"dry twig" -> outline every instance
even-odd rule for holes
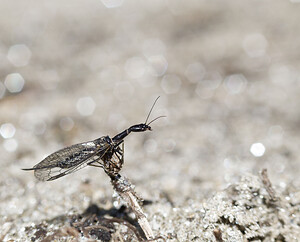
[[[267,170],[268,169],[263,169],[260,173],[261,179],[265,188],[268,193],[270,197],[270,199],[273,203],[274,202],[278,201],[278,196],[277,198],[276,193],[272,186],[271,182],[268,177]]]
[[[114,188],[118,193],[126,202],[129,205],[133,211],[136,217],[138,222],[144,233],[147,239],[148,240],[152,240],[154,239],[154,235],[149,223],[144,212],[139,204],[142,200],[136,193],[134,190],[134,186],[130,183],[128,179],[119,175],[118,176],[112,177],[111,178],[111,182]]]

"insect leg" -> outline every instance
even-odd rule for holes
[[[103,168],[103,164],[100,163],[99,161],[100,161],[102,157],[100,157],[98,158],[87,165],[101,168]],[[97,163],[99,164],[94,164]]]
[[[122,142],[122,146],[121,149],[118,145],[116,148],[116,151],[115,152],[117,157],[119,161],[121,166],[123,165],[124,159],[124,142]]]
[[[122,153],[121,156],[122,156],[121,159],[121,165],[123,165],[124,159],[124,141],[122,144],[122,152],[121,152],[118,150],[119,155],[121,153]]]
[[[103,165],[98,165],[91,163],[93,164],[89,164],[89,166],[97,167],[102,168],[103,168]],[[99,161],[98,163],[100,164]]]

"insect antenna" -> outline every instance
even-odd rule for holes
[[[167,117],[163,115],[161,116],[159,116],[154,119],[147,124],[148,126],[153,122],[160,118]]]
[[[151,113],[157,101],[160,97],[159,95],[154,102],[152,106],[146,119],[145,124],[146,124]],[[152,120],[151,122],[153,122]]]

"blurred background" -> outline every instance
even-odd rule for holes
[[[192,201],[201,201],[239,180],[240,176],[247,173],[255,174],[263,168],[267,168],[271,179],[278,188],[300,187],[299,169],[300,79],[299,0],[282,1],[252,1],[206,1],[202,0],[182,1],[136,1],[132,0],[46,1],[10,1],[0,0],[0,115],[0,206],[2,235],[19,236],[18,231],[27,224],[53,218],[73,210],[81,212],[93,202],[107,208],[111,207],[113,191],[108,178],[101,169],[87,168],[55,181],[43,183],[37,181],[31,172],[25,172],[20,169],[32,167],[48,155],[62,147],[98,138],[103,135],[112,136],[134,124],[143,123],[156,97],[161,96],[150,117],[165,116],[152,124],[153,132],[131,134],[125,141],[125,163],[122,171],[136,186],[137,191],[143,198],[157,201],[166,195],[175,206],[184,208]]]

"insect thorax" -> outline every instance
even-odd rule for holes
[[[113,142],[112,142],[110,147],[101,159],[102,159],[104,163],[103,167],[106,173],[110,175],[117,175],[121,169],[123,165],[123,151],[120,147],[120,144],[116,144]]]
[[[93,142],[97,145],[103,146],[107,144],[111,145],[113,143],[112,139],[108,136],[103,136],[99,138],[94,140]]]

